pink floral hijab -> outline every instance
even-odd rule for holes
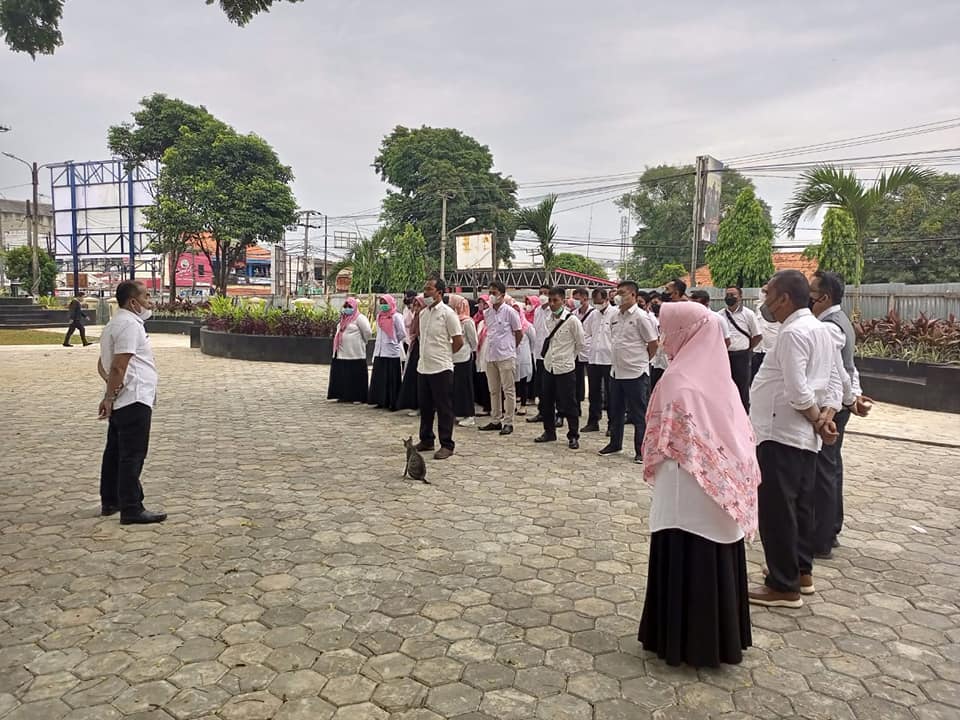
[[[397,310],[397,302],[395,297],[390,294],[379,296],[383,303],[387,304],[389,309],[386,311],[378,311],[377,316],[377,322],[378,326],[391,340],[395,340],[396,332],[394,322],[394,316]]]
[[[337,332],[334,338],[334,352],[337,353],[342,345],[343,334],[347,327],[357,321],[359,314],[359,306],[356,297],[348,297],[345,301],[343,307],[350,307],[354,309],[354,313],[347,315],[341,314],[341,316]]]
[[[651,395],[646,418],[647,428],[642,449],[645,482],[653,484],[657,468],[664,460],[673,459],[696,479],[705,492],[717,502],[738,524],[748,538],[753,538],[757,529],[757,490],[760,480],[753,429],[727,369],[727,353],[719,317],[697,302],[663,304],[659,317],[663,347],[671,362]]]

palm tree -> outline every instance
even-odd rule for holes
[[[518,230],[532,231],[539,241],[539,251],[543,260],[544,269],[546,277],[545,281],[548,285],[552,284],[552,273],[555,262],[555,251],[553,243],[557,231],[556,227],[552,222],[552,213],[557,199],[556,195],[549,195],[541,203],[534,207],[522,208],[517,211]]]
[[[872,214],[881,202],[909,185],[925,188],[935,176],[934,171],[910,165],[883,172],[871,186],[867,187],[856,176],[854,171],[831,165],[821,165],[804,172],[793,197],[785,207],[780,226],[792,239],[801,220],[806,216],[814,214],[823,207],[837,207],[847,211],[854,221],[856,232],[856,266],[858,270],[854,279],[858,291],[855,311],[859,311],[859,290],[862,272],[866,231]]]

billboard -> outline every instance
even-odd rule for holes
[[[723,163],[709,156],[706,159],[703,177],[702,223],[701,240],[706,243],[715,243],[717,239],[720,220],[720,208]]]
[[[485,231],[476,233],[464,233],[455,235],[456,257],[457,270],[484,270],[493,268],[494,237],[493,232]]]

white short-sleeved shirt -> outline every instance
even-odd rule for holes
[[[359,314],[354,322],[350,323],[343,331],[340,349],[336,354],[336,359],[343,360],[366,360],[367,341],[370,339],[372,332],[370,323],[363,314]]]
[[[649,342],[659,340],[658,332],[645,311],[641,310],[636,304],[628,310],[624,311],[617,310],[610,320],[610,331],[612,347],[611,377],[615,379],[635,379],[649,373],[649,356],[647,346]]]
[[[441,302],[436,302],[429,307],[422,310],[419,315],[419,335],[420,355],[418,369],[419,374],[424,375],[436,374],[447,371],[453,371],[453,361],[452,338],[463,334],[459,317],[453,309]]]
[[[475,322],[472,318],[466,318],[461,321],[462,332],[464,337],[464,341],[459,351],[453,354],[454,365],[466,362],[470,360],[473,352],[477,351],[478,343],[478,335]]]
[[[726,328],[725,336],[731,341],[727,349],[732,352],[749,350],[752,338],[762,334],[755,313],[741,304],[740,310],[734,311],[726,308],[716,311]],[[732,317],[734,323],[750,335],[749,339],[730,322],[727,313]]]
[[[109,372],[114,355],[123,354],[131,354],[121,390],[113,404],[113,408],[117,409],[136,403],[141,403],[152,408],[156,403],[158,383],[158,374],[150,341],[145,331],[144,321],[136,314],[121,307],[104,328],[100,341],[100,360],[103,368]]]

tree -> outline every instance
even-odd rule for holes
[[[163,154],[163,164],[157,184],[158,203],[149,213],[147,226],[161,234],[179,229],[187,236],[211,238],[200,246],[213,268],[215,285],[219,294],[225,295],[230,270],[242,259],[247,247],[258,242],[275,242],[282,239],[286,226],[295,222],[296,204],[289,186],[293,176],[290,168],[281,164],[271,146],[255,134],[242,135],[217,120],[196,131],[181,127],[181,137]]]
[[[660,287],[664,286],[671,281],[677,278],[681,278],[688,273],[684,265],[675,263],[668,263],[663,265],[651,279],[648,287]]]
[[[38,54],[51,55],[64,43],[59,26],[62,17],[64,0],[0,0],[0,32],[4,37],[6,43],[12,51],[28,53],[34,60]],[[255,15],[268,11],[277,0],[205,0],[207,5],[218,3],[230,21],[239,26],[245,26]],[[303,0],[286,0],[293,4]]]
[[[866,237],[871,219],[881,202],[885,199],[894,197],[908,186],[927,187],[935,177],[932,171],[909,165],[882,173],[873,184],[867,187],[856,176],[854,171],[831,165],[821,165],[804,172],[792,198],[785,206],[781,226],[792,238],[801,219],[818,211],[823,207],[837,207],[846,210],[853,220],[856,233],[856,266],[863,267]],[[855,283],[859,288],[859,277]]]
[[[409,223],[401,230],[382,226],[369,238],[364,238],[352,248],[346,257],[334,267],[331,276],[332,280],[343,268],[352,268],[351,291],[360,294],[389,292],[398,293],[408,289],[418,289],[425,283],[426,273],[425,241],[420,231]]]
[[[900,192],[881,201],[872,216],[866,232],[864,282],[942,283],[960,281],[960,196],[960,174],[936,174],[924,189],[909,185]]]
[[[554,258],[554,269],[565,269],[603,279],[607,279],[607,274],[604,268],[597,262],[580,254],[572,253],[559,253]]]
[[[707,247],[705,255],[715,287],[761,287],[774,273],[772,253],[773,228],[752,188],[747,187],[740,192],[732,209],[720,222],[717,241]]]
[[[387,259],[386,292],[401,292],[407,289],[420,289],[426,280],[426,242],[421,232],[408,222],[400,233],[392,232],[385,243]]]
[[[387,226],[401,228],[410,222],[425,238],[429,270],[439,265],[442,195],[447,194],[448,230],[472,216],[476,218],[473,228],[497,231],[497,255],[501,262],[508,263],[512,256],[510,244],[516,229],[517,187],[513,180],[493,171],[493,158],[488,147],[456,129],[423,127],[414,129],[398,126],[385,137],[374,160],[374,169],[390,187],[383,202],[381,217]],[[454,243],[448,243],[446,263],[453,268],[455,258]]]
[[[862,258],[858,257],[856,227],[853,219],[847,211],[840,208],[832,207],[827,211],[821,229],[821,242],[805,249],[803,256],[817,260],[819,270],[837,272],[849,283],[859,284],[862,277]]]
[[[7,277],[11,280],[19,281],[24,288],[33,287],[32,250],[29,246],[22,246],[7,250],[4,257]],[[45,250],[38,250],[38,265],[40,278],[39,287],[40,294],[52,294],[56,286],[57,264]]]
[[[620,198],[616,203],[631,213],[639,229],[634,235],[632,256],[624,268],[631,271],[627,274],[646,286],[653,286],[654,275],[666,264],[681,264],[685,266],[690,262],[693,235],[694,167],[662,165],[646,169],[639,179],[636,190]],[[723,173],[720,204],[721,216],[733,206],[738,195],[744,188],[754,188],[752,181],[732,170]],[[770,206],[759,200],[768,219]]]
[[[539,251],[542,258],[547,284],[552,284],[552,272],[555,268],[555,252],[553,242],[556,236],[557,228],[552,222],[552,213],[557,199],[555,195],[550,195],[534,207],[521,208],[517,213],[517,229],[530,231],[537,237],[539,244]]]

